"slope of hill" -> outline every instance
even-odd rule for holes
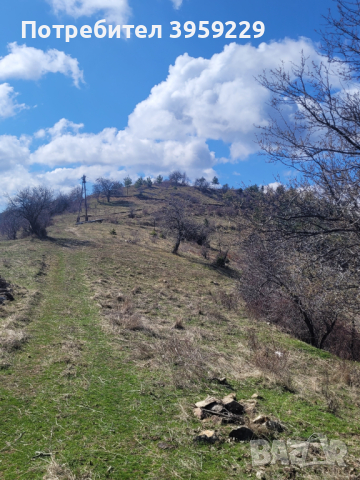
[[[102,223],[75,225],[76,214],[66,214],[56,218],[45,242],[32,238],[0,242],[0,275],[12,284],[14,301],[6,299],[0,307],[0,479],[138,479],[321,478],[359,478],[359,440],[360,370],[356,364],[340,360],[294,339],[270,325],[247,318],[236,288],[240,273],[237,269],[236,226],[228,217],[215,215],[220,202],[215,195],[204,195],[188,186],[179,188],[193,197],[195,218],[201,223],[206,218],[218,226],[205,259],[200,246],[186,242],[181,245],[179,255],[171,255],[171,239],[162,236],[153,214],[174,191],[154,186],[139,197],[132,187],[128,196],[106,203],[90,200],[92,218],[105,219]],[[255,436],[271,442],[275,439],[301,442],[318,433],[339,440],[347,445],[346,466],[305,466],[291,464],[253,465],[249,442],[238,442],[229,438],[229,433],[244,425],[251,429]],[[228,424],[225,412],[201,420],[194,415],[194,404],[210,396],[220,399],[233,392],[246,412]],[[226,269],[212,266],[220,244],[230,246],[230,265]],[[214,431],[215,441],[194,441],[203,430]],[[323,459],[314,446],[307,460]]]

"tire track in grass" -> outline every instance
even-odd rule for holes
[[[89,293],[83,279],[83,273],[88,261],[86,252],[76,249],[64,251],[51,247],[50,268],[42,293],[44,297],[36,316],[28,328],[32,338],[26,348],[20,353],[12,369],[2,373],[0,399],[0,469],[5,479],[24,478],[28,479],[43,478],[45,463],[52,453],[60,463],[65,463],[78,476],[87,472],[93,472],[91,478],[141,478],[154,468],[151,458],[144,454],[133,436],[140,424],[129,408],[141,388],[139,380],[122,361],[121,357],[109,347],[107,340],[98,323],[98,311],[89,298]]]

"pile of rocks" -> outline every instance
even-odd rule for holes
[[[210,396],[204,400],[196,403],[193,412],[196,417],[204,423],[210,423],[214,425],[223,425],[234,424],[243,426],[233,428],[228,435],[230,439],[241,441],[249,441],[257,438],[270,432],[281,432],[285,429],[280,423],[264,415],[259,415],[254,418],[257,402],[261,398],[258,394],[254,394],[250,400],[240,403],[236,399],[236,394],[232,393],[220,400]],[[213,443],[220,439],[214,430],[202,430],[193,440],[200,442]]]
[[[222,425],[232,423],[237,423],[244,424],[243,416],[245,412],[244,406],[237,402],[235,393],[232,393],[220,400],[213,397],[207,397],[206,399],[195,404],[194,414],[198,419],[203,420],[208,418],[211,419],[212,423]]]
[[[13,293],[11,286],[6,280],[1,277],[0,278],[0,305],[7,301],[7,300],[12,301],[14,300]]]

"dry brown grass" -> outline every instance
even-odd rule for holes
[[[260,342],[254,330],[248,330],[248,345],[251,352],[251,362],[274,382],[289,391],[294,391],[294,386],[291,369],[289,352],[270,338],[267,343]]]
[[[46,468],[46,473],[43,477],[43,480],[91,480],[94,478],[91,473],[84,473],[80,475],[74,475],[71,471],[66,464],[61,464],[52,457]]]
[[[24,331],[20,330],[19,331],[8,329],[4,329],[0,331],[0,349],[7,353],[11,353],[19,349],[28,341],[29,337]]]
[[[223,290],[219,289],[213,295],[215,303],[221,307],[229,311],[232,310],[237,310],[239,303],[239,296],[237,292],[233,292],[229,293]]]
[[[77,480],[76,478],[68,468],[64,465],[59,464],[53,457],[48,464],[46,473],[43,477],[43,480]]]

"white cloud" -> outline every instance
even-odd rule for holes
[[[78,133],[84,126],[84,124],[76,124],[64,118],[63,118],[52,127],[45,130],[45,134],[47,133],[53,138],[60,137],[68,133]]]
[[[131,9],[127,0],[47,0],[52,6],[56,14],[64,13],[75,18],[85,16],[89,17],[95,15],[104,17],[109,23],[126,24],[131,14]],[[182,4],[183,0],[171,0],[175,9],[179,9]]]
[[[297,41],[287,39],[282,42],[263,43],[256,48],[250,45],[240,45],[233,43],[225,47],[223,51],[209,59],[190,57],[187,53],[177,58],[174,66],[170,67],[168,79],[153,88],[149,97],[138,105],[129,118],[129,127],[136,136],[162,140],[175,139],[183,141],[189,136],[218,140],[231,144],[231,156],[234,160],[245,159],[258,148],[255,142],[255,125],[266,125],[269,111],[267,104],[270,92],[256,82],[255,77],[261,74],[264,69],[276,67],[281,59],[286,63],[299,61],[301,51],[315,61],[318,57],[311,43],[303,38]]]
[[[173,4],[175,9],[179,9],[182,4],[183,0],[171,0]]]
[[[276,191],[278,187],[280,187],[282,184],[280,182],[274,181],[276,182],[269,183],[268,185],[264,185],[264,191],[267,192],[270,190]]]
[[[5,118],[13,116],[21,110],[26,108],[25,104],[18,104],[15,99],[18,94],[14,92],[14,88],[7,83],[3,83],[5,84],[0,84],[0,117]]]
[[[13,139],[14,157],[25,158],[24,162],[43,171],[32,176],[35,181],[45,181],[53,187],[71,185],[84,173],[88,172],[89,180],[94,180],[101,174],[109,174],[122,178],[128,173],[134,176],[140,173],[148,175],[167,174],[174,169],[185,170],[192,179],[203,175],[210,180],[213,176],[216,164],[227,160],[215,157],[206,141],[210,139],[224,141],[230,148],[232,162],[244,160],[259,149],[254,139],[258,129],[253,124],[266,125],[270,107],[266,104],[271,96],[268,91],[256,82],[255,77],[262,73],[263,69],[276,68],[281,59],[286,63],[299,61],[302,50],[311,61],[319,59],[312,44],[303,38],[297,41],[287,39],[281,42],[265,43],[258,46],[232,44],[225,47],[223,51],[208,59],[190,57],[187,53],[178,57],[174,65],[170,67],[167,79],[153,88],[148,98],[139,104],[129,117],[128,126],[123,130],[109,127],[98,133],[82,133],[82,125],[63,119],[52,127],[38,131],[33,135],[42,144],[31,153],[24,139],[18,139],[19,146]],[[3,139],[0,135],[0,151]]]
[[[63,52],[55,49],[51,49],[46,52],[45,51],[24,45],[19,45],[15,42],[8,45],[9,54],[0,58],[0,80],[7,80],[12,78],[16,79],[33,80],[37,80],[48,73],[60,73],[72,78],[77,87],[83,80],[83,72],[80,70],[78,60]]]
[[[150,139],[140,138],[133,135],[129,129],[119,131],[114,128],[108,128],[97,134],[87,133],[73,133],[69,132],[55,136],[48,142],[38,148],[30,157],[30,162],[51,167],[67,166],[80,163],[87,166],[96,165],[101,165],[113,168],[115,166],[125,168],[135,174],[140,171],[149,173],[166,172],[177,167],[187,170],[189,174],[198,174],[207,168],[211,168],[215,163],[215,156],[209,150],[204,139],[194,138],[189,138],[185,141],[174,141],[156,142]],[[53,128],[57,131],[57,125]]]
[[[56,13],[63,13],[77,18],[83,16],[90,16],[101,13],[106,19],[108,21],[113,23],[126,24],[127,21],[131,13],[131,10],[128,4],[128,0],[47,0],[53,7]]]
[[[15,136],[7,135],[0,135],[0,170],[2,174],[1,179],[1,184],[6,185],[3,180],[3,173],[11,170],[16,177],[16,169],[20,166],[29,166],[30,152],[29,148],[31,143],[31,137],[23,135],[19,138]]]

